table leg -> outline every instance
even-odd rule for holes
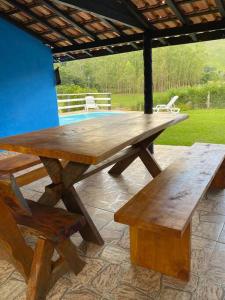
[[[86,221],[86,225],[80,230],[80,233],[84,240],[95,243],[99,245],[103,245],[105,243],[104,242],[100,234],[92,220],[75,189],[72,186],[71,188],[63,190],[62,199],[67,209],[72,212],[81,214],[85,217]]]
[[[122,173],[138,156],[137,152],[136,154],[134,154],[126,158],[125,159],[118,162],[110,169],[108,173],[114,176],[116,176],[122,174]]]
[[[143,149],[140,150],[139,156],[142,161],[149,172],[152,176],[153,178],[160,174],[162,170],[156,161],[153,156],[148,149],[143,148]]]
[[[39,157],[46,168],[49,175],[53,182],[52,184],[48,186],[46,191],[40,199],[41,202],[50,205],[55,204],[61,199],[62,199],[67,209],[72,212],[81,214],[85,217],[86,221],[86,225],[81,229],[80,233],[85,240],[100,245],[105,244],[101,236],[92,220],[82,202],[73,185],[77,180],[81,176],[82,176],[89,166],[84,164],[69,162],[64,168],[61,164],[60,161],[56,159],[47,158]],[[48,195],[52,194],[49,200]]]
[[[156,133],[150,137],[149,137],[144,140],[133,145],[134,148],[139,148],[139,152],[128,157],[118,162],[110,169],[108,173],[115,176],[121,175],[124,170],[127,169],[130,164],[138,157],[140,157],[140,158],[152,176],[155,177],[161,172],[161,168],[160,167],[149,150],[149,147],[153,142],[164,130],[160,130],[162,131]]]

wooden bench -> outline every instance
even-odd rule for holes
[[[40,179],[48,175],[46,170],[44,166],[42,165],[40,160],[39,157],[32,155],[21,154],[17,154],[17,155],[8,157],[0,160],[0,175],[10,174],[14,174],[21,171],[25,170],[34,166],[40,165],[40,167],[23,174],[16,177],[17,184],[21,187],[28,184]]]
[[[181,159],[178,159],[163,171],[140,191],[127,203],[115,213],[114,220],[121,223],[130,225],[130,243],[131,259],[132,263],[187,281],[190,275],[191,249],[191,222],[192,216],[199,201],[204,195],[209,188],[225,188],[225,145],[201,144],[194,144]]]
[[[6,258],[14,265],[24,278],[28,285],[27,292],[27,300],[44,300],[48,291],[60,277],[70,269],[77,275],[83,268],[86,263],[79,257],[76,247],[70,240],[70,236],[74,233],[82,230],[86,223],[84,216],[75,213],[71,213],[59,208],[50,207],[33,201],[24,199],[12,175],[0,175],[0,208],[1,212],[0,227],[0,240],[1,250],[6,253]],[[38,239],[34,251],[25,241],[21,233],[21,225],[27,229],[31,235],[35,235]],[[55,249],[60,257],[54,262],[52,258]]]

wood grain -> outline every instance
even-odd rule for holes
[[[148,149],[141,149],[140,153],[139,154],[140,158],[149,172],[152,176],[153,178],[159,175],[161,172],[162,171],[161,168],[154,158],[153,156]]]
[[[39,239],[37,242],[36,247],[34,252],[34,256],[32,264],[31,272],[30,277],[28,283],[27,291],[27,295],[26,299],[29,300],[37,300],[46,299],[46,294],[48,290],[49,280],[50,280],[52,263],[51,260],[53,254],[54,248],[53,244],[50,241],[42,239]]]
[[[173,276],[182,280],[187,281],[189,280],[190,272],[190,259],[191,255],[190,232],[190,223],[181,238],[167,232],[163,232],[157,233],[153,231],[140,229],[136,227],[130,227],[130,238],[131,260],[133,264],[148,268],[162,273],[171,276]]]
[[[156,169],[155,167],[155,163],[154,162],[152,168],[149,168],[149,160],[151,160],[151,157],[147,159],[147,161],[145,159],[146,155],[146,152],[144,155],[140,154],[141,150],[146,151],[147,151],[147,157],[149,153],[150,155],[151,156],[150,152],[148,150],[149,145],[151,145],[156,138],[164,131],[164,129],[160,131],[152,135],[146,139],[138,143],[133,145],[132,148],[137,150],[139,151],[135,154],[131,155],[122,160],[118,161],[108,172],[109,174],[114,176],[118,176],[124,172],[126,168],[128,168],[131,163],[139,156],[142,160],[145,165],[145,162],[146,161],[148,170],[151,170],[150,174],[152,174],[155,178],[154,173],[155,175],[157,169],[160,171],[158,164]],[[157,174],[158,176],[158,171]]]
[[[41,162],[39,158],[39,157],[31,155],[22,154],[18,154],[18,155],[13,156],[0,160],[0,174],[12,174],[30,167],[40,164]]]
[[[57,245],[56,248],[61,257],[65,260],[70,268],[75,274],[79,274],[82,270],[84,267],[86,263],[79,257],[76,246],[68,239]]]
[[[9,209],[2,199],[0,197],[0,209],[1,213],[0,224],[0,245],[8,254],[10,261],[21,274],[27,282],[30,274],[31,265],[33,257],[33,251],[30,247],[26,245],[25,241]]]
[[[40,167],[40,168],[30,171],[24,174],[20,175],[16,177],[16,181],[19,187],[22,187],[31,183],[44,177],[48,176],[48,174],[45,168],[46,167]]]
[[[0,197],[11,210],[17,209],[16,210],[22,215],[26,215],[30,216],[31,212],[26,200],[24,198],[16,183],[15,178],[11,175],[0,175]]]
[[[55,159],[47,158],[41,158],[53,182],[53,190],[58,184],[59,188],[59,194],[55,193],[55,200],[54,197],[54,190],[52,196],[47,190],[40,199],[41,203],[49,205],[49,201],[51,204],[58,201],[61,197],[68,211],[75,213],[81,214],[85,218],[86,224],[80,229],[80,233],[85,240],[93,242],[101,245],[104,243],[102,238],[95,225],[89,215],[79,196],[76,192],[73,186],[70,186],[72,177],[75,183],[76,177],[72,174],[66,174],[71,171],[71,166],[66,170],[67,164],[63,167],[59,161]],[[79,169],[76,173],[78,179],[87,168],[87,164],[86,166],[85,163],[83,168],[81,164],[79,164]],[[48,199],[49,194],[51,199]],[[69,184],[70,187],[68,187],[68,182]]]
[[[225,146],[221,145],[205,144],[196,144],[186,153],[185,157],[177,160],[173,163],[152,181],[148,184],[114,215],[115,221],[126,224],[131,226],[153,231],[154,230],[158,232],[163,231],[173,231],[175,235],[182,236],[189,223],[196,206],[206,191],[217,172],[223,161],[225,156]]]
[[[105,118],[94,120],[90,120],[54,128],[38,131],[31,133],[0,139],[0,149],[15,151],[22,153],[52,158],[58,158],[86,164],[96,164],[112,156],[129,145],[135,144],[168,127],[187,118],[187,115],[176,114],[159,113],[151,115],[145,115],[141,114],[123,114],[114,118]]]
[[[63,190],[62,199],[66,208],[71,212],[80,214],[84,216],[86,221],[86,222],[85,226],[81,228],[80,233],[84,240],[101,245],[105,244],[100,234],[91,218],[86,209],[79,196],[73,187],[71,187],[68,191],[68,189]]]
[[[70,237],[74,233],[80,230],[85,224],[85,218],[78,214],[68,212],[60,208],[51,207],[46,205],[42,205],[33,201],[29,200],[28,199],[28,203],[32,214],[31,216],[26,216],[18,214],[17,211],[14,211],[13,215],[18,224],[26,226],[30,228],[30,229],[34,229],[33,234],[44,237],[54,242],[59,242],[64,240]]]

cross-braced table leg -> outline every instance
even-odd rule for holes
[[[126,169],[127,169],[130,164],[138,157],[140,157],[140,158],[152,176],[155,177],[161,172],[161,168],[160,167],[149,150],[149,144],[150,146],[153,142],[164,130],[161,131],[149,137],[144,140],[133,145],[134,148],[138,148],[139,150],[138,152],[127,157],[125,159],[118,162],[112,167],[109,171],[110,174],[116,176],[120,175]]]
[[[81,234],[84,240],[98,244],[102,245],[104,242],[101,236],[92,220],[82,202],[73,185],[75,182],[79,181],[79,179],[89,167],[89,165],[72,162],[69,162],[64,168],[58,159],[54,159],[42,157],[39,157],[46,168],[49,175],[53,183],[46,187],[46,191],[39,200],[39,202],[49,205],[55,205],[61,199],[62,199],[68,211],[81,214],[85,217],[86,221],[86,225],[80,230],[80,234]]]

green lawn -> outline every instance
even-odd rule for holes
[[[121,109],[138,110],[143,110],[144,99],[144,95],[142,94],[112,94],[112,105],[113,109],[118,109],[123,108]],[[167,103],[169,100],[169,96],[167,92],[163,92],[165,93],[154,93],[154,102],[155,104],[162,103]]]
[[[156,141],[157,144],[174,145],[191,145],[196,142],[200,142],[219,143],[225,144],[225,109],[211,109],[209,110],[204,109],[200,110],[195,110],[185,111],[182,113],[186,113],[189,115],[189,119],[182,122],[166,130]],[[144,102],[142,94],[130,95],[118,95],[113,94],[112,103],[114,109],[120,109],[139,110],[143,110],[143,102]],[[163,103],[167,103],[166,99],[162,98],[163,93],[154,93],[154,100],[155,104],[159,102]]]
[[[225,144],[225,109],[214,109],[210,110],[195,110],[183,112],[189,114],[189,119],[186,120],[166,130],[156,141],[157,144],[176,145],[191,145],[196,142],[204,142]]]

